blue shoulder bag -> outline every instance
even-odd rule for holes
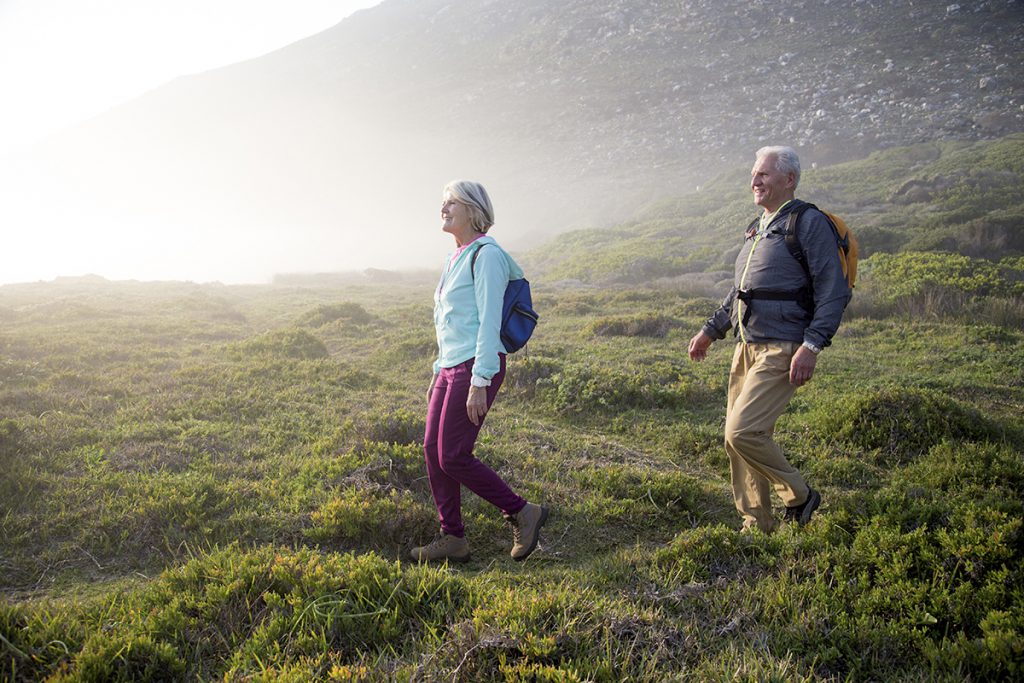
[[[529,283],[525,278],[509,280],[504,294],[500,335],[501,341],[508,353],[514,353],[527,344],[538,322],[539,316],[533,309],[531,292]],[[487,245],[482,245],[474,251],[471,262],[471,273],[475,282],[475,263],[480,250]]]

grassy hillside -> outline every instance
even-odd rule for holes
[[[494,510],[470,494],[464,498],[473,562],[462,568],[415,567],[405,559],[408,547],[429,537],[436,525],[419,446],[433,341],[429,285],[328,288],[238,287],[74,281],[0,287],[0,678],[14,681],[207,680],[786,680],[995,680],[1019,676],[1024,664],[1024,422],[1024,337],[1017,323],[953,312],[928,317],[899,308],[855,310],[780,424],[777,437],[823,497],[821,512],[806,529],[786,528],[771,537],[740,535],[730,499],[727,462],[719,444],[730,344],[716,344],[703,365],[685,361],[685,342],[715,302],[669,289],[568,290],[536,278],[542,324],[527,353],[513,357],[506,386],[481,436],[477,451],[520,491],[555,511],[537,553],[522,565],[508,559],[511,535]],[[977,310],[998,295],[973,293]],[[710,225],[696,235],[717,245]],[[932,276],[918,263],[915,278]]]
[[[798,196],[843,216],[859,238],[863,259],[877,252],[946,251],[995,261],[1024,255],[1024,135],[1012,135],[996,141],[930,143],[876,153],[863,160],[816,169],[804,169]],[[528,262],[548,280],[572,279],[590,283],[646,283],[657,278],[675,278],[679,282],[706,289],[730,276],[739,245],[738,234],[757,213],[750,196],[748,169],[741,169],[713,179],[699,191],[649,208],[632,221],[610,230],[584,230],[568,233],[528,255]]]

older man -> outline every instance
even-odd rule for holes
[[[729,458],[734,502],[743,519],[743,531],[773,532],[777,525],[769,496],[773,488],[786,506],[784,520],[806,525],[822,500],[792,465],[772,438],[775,424],[798,387],[812,379],[819,353],[831,343],[851,293],[842,269],[835,230],[825,215],[794,198],[801,174],[797,153],[789,147],[765,147],[758,150],[750,178],[754,201],[763,210],[759,218],[747,228],[744,244],[736,260],[734,285],[722,304],[689,342],[689,357],[697,362],[705,358],[708,347],[732,328],[738,340],[730,371],[724,445]],[[796,211],[795,230],[801,250],[794,252],[786,240],[788,217]],[[795,254],[802,254],[806,262],[802,265]]]

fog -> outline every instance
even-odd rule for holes
[[[332,86],[310,81],[282,96],[282,81],[295,86],[288,76],[276,80],[265,75],[279,57],[182,79],[28,149],[5,164],[0,195],[0,218],[10,238],[0,268],[5,283],[93,273],[111,279],[218,281],[225,283],[268,283],[276,274],[437,268],[453,243],[440,230],[440,198],[445,182],[467,176],[485,183],[494,199],[497,221],[492,234],[512,250],[538,243],[552,225],[565,228],[569,207],[581,200],[544,183],[528,191],[532,179],[543,178],[551,164],[543,154],[530,155],[530,141],[500,144],[445,131],[443,124],[418,128],[390,115],[385,102],[350,102],[350,96],[318,98]],[[580,221],[593,216],[579,211]]]
[[[376,0],[336,0],[283,8],[273,0],[255,2],[181,3],[170,16],[162,5],[148,0],[62,6],[53,0],[13,1],[0,4],[0,83],[5,99],[0,118],[0,220],[7,248],[0,252],[0,284],[93,273],[112,279],[174,279],[263,282],[279,271],[334,270],[359,267],[372,261],[372,213],[354,203],[343,213],[328,208],[349,191],[322,193],[323,182],[292,168],[278,173],[280,150],[289,150],[294,131],[246,129],[247,121],[260,116],[243,97],[208,100],[208,91],[170,86],[171,98],[157,96],[153,105],[118,104],[139,96],[144,101],[177,73],[196,73],[266,52],[338,22],[347,13],[376,4]],[[221,110],[233,107],[232,120],[205,126]],[[335,179],[357,187],[361,174],[332,173]],[[201,75],[178,78],[177,85],[203,79]],[[233,138],[227,147],[210,136]],[[82,125],[73,123],[97,115]]]
[[[112,279],[219,281],[225,283],[268,283],[276,274],[438,268],[453,243],[440,231],[439,208],[443,184],[458,177],[483,181],[493,197],[497,219],[492,234],[513,251],[539,244],[555,231],[606,223],[629,214],[622,179],[581,175],[580,165],[549,139],[559,132],[546,115],[531,123],[508,113],[533,106],[529,100],[497,84],[493,74],[474,82],[463,73],[447,73],[455,65],[472,71],[475,65],[437,47],[437,36],[424,31],[414,3],[385,2],[322,33],[256,59],[178,79],[35,144],[7,154],[0,167],[0,219],[9,246],[0,257],[0,283],[92,274]],[[495,62],[502,80],[516,73]]]
[[[0,185],[0,217],[7,239],[0,266],[3,282],[16,282],[90,273],[113,279],[220,281],[226,283],[268,282],[276,273],[352,270],[373,266],[390,269],[434,265],[448,246],[439,231],[440,177],[432,183],[399,181],[365,152],[351,148],[340,151],[348,158],[332,168],[314,161],[286,164],[261,153],[248,154],[241,143],[226,159],[222,151],[211,154],[203,146],[143,144],[139,154],[107,138],[86,135],[72,143],[40,147],[8,164]],[[261,148],[289,148],[289,141],[260,135]],[[119,127],[128,140],[133,138],[123,121]],[[184,133],[176,142],[193,137]]]
[[[465,155],[451,155],[431,141],[394,141],[388,132],[352,120],[282,129],[238,117],[238,128],[208,130],[203,121],[189,121],[185,110],[172,117],[174,130],[153,130],[148,106],[130,108],[38,147],[8,165],[0,189],[0,217],[8,238],[0,269],[4,283],[89,273],[112,279],[219,281],[225,283],[267,283],[275,274],[348,271],[372,268],[391,270],[436,268],[451,247],[451,238],[440,231],[440,201],[443,184],[473,167],[486,183],[488,164],[465,162]],[[498,222],[493,233],[512,245],[524,243],[504,227],[525,222],[504,205],[501,181],[487,183],[494,198]]]
[[[439,230],[441,187],[454,178],[478,179],[490,190],[497,213],[492,235],[514,252],[533,248],[560,231],[625,222],[643,207],[713,184],[716,174],[749,168],[754,150],[765,144],[793,144],[808,168],[861,157],[875,150],[938,140],[973,140],[1024,130],[1024,72],[1017,66],[1024,33],[1020,3],[800,3],[786,21],[775,3],[744,3],[739,0],[608,2],[525,0],[515,3],[432,0],[386,0],[322,32],[260,57],[178,78],[79,125],[7,154],[0,144],[0,219],[7,247],[0,257],[0,283],[92,274],[114,279],[268,282],[277,274],[438,268],[452,241]],[[864,35],[864,41],[834,41],[834,35]],[[816,45],[814,50],[791,50],[793,42]]]

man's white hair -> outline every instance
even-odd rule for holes
[[[775,169],[783,173],[794,173],[795,177],[794,188],[799,184],[801,172],[799,157],[794,149],[788,146],[766,146],[759,149],[756,153],[756,159],[759,160],[769,156],[775,158]]]

